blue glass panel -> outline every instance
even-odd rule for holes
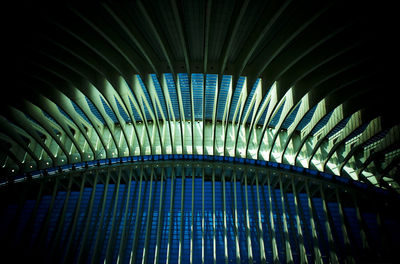
[[[312,198],[313,208],[314,211],[317,217],[313,219],[316,226],[318,234],[319,247],[322,255],[323,260],[327,260],[329,252],[328,251],[328,241],[327,232],[325,226],[325,221],[327,221],[323,209],[322,199],[320,198]]]
[[[100,98],[100,99],[105,110],[105,111],[107,114],[111,119],[114,123],[118,123],[118,120],[116,116],[115,115],[115,114],[109,106],[102,97],[101,95]]]
[[[172,106],[174,115],[176,119],[180,119],[179,105],[178,103],[177,92],[172,74],[168,73],[164,74],[164,75],[167,85],[168,91]]]
[[[297,104],[297,105],[292,111],[286,118],[282,124],[281,128],[282,127],[284,129],[288,129],[292,123],[293,123],[295,119],[299,109],[301,105],[301,102]]]
[[[381,132],[380,132],[369,139],[364,143],[360,146],[362,147],[366,147],[382,139],[386,136],[389,131],[389,129],[387,129],[385,130]]]
[[[361,134],[367,127],[369,123],[370,122],[368,122],[364,124],[355,129],[354,131],[349,134],[351,135],[348,135],[346,139],[346,143],[355,137]]]
[[[275,128],[275,127],[278,123],[280,119],[280,117],[282,113],[284,106],[286,102],[285,100],[281,105],[276,113],[271,120],[269,124],[269,127]]]
[[[150,75],[154,85],[157,96],[161,105],[162,110],[165,117],[168,118],[170,117],[167,114],[167,110],[164,96],[163,91],[159,82],[156,75],[154,74],[152,74]],[[157,111],[159,111],[158,108],[157,106]],[[161,117],[160,114],[159,117]]]
[[[134,105],[130,98],[129,99],[129,103],[130,101],[131,108],[135,121],[143,121],[139,114],[134,106]]]
[[[131,122],[131,119],[130,118],[121,105],[115,97],[114,98],[117,105],[117,107],[121,117],[123,118],[125,122]]]
[[[344,258],[345,254],[345,248],[343,234],[338,204],[333,202],[328,202],[327,205],[330,216],[332,220],[333,226],[333,228],[331,228],[331,233],[332,231],[335,241],[335,243],[338,245],[337,250],[339,254],[338,254],[340,258]]]
[[[217,120],[222,121],[223,116],[225,109],[226,103],[230,85],[232,78],[233,77],[228,75],[224,75],[222,76],[221,85],[219,91],[217,107]]]
[[[311,120],[317,107],[317,105],[315,105],[315,106],[311,108],[301,120],[299,124],[297,125],[296,130],[301,131]]]
[[[303,215],[301,223],[302,231],[303,231],[304,241],[305,246],[309,262],[312,263],[313,261],[311,256],[313,255],[313,250],[312,239],[313,239],[311,231],[311,222],[310,213],[308,205],[308,199],[307,194],[303,193],[299,193],[299,208],[301,215]]]
[[[194,114],[195,120],[202,120],[203,118],[203,89],[204,78],[203,74],[201,74],[195,73],[197,74],[192,74],[191,79],[192,77],[192,82],[193,100]]]
[[[336,134],[339,131],[345,127],[348,122],[350,118],[351,117],[348,117],[346,118],[341,121],[327,134],[327,138],[329,138]]]
[[[343,210],[348,223],[349,229],[349,236],[352,244],[356,247],[361,249],[362,242],[360,234],[360,229],[357,218],[356,213],[356,209],[354,208],[348,207],[344,207]]]
[[[102,124],[105,124],[105,122],[103,118],[97,109],[91,101],[86,97],[85,98],[86,100],[90,110],[91,110],[91,111]],[[77,112],[79,111],[77,110],[76,110]]]
[[[214,119],[213,118],[213,113],[214,107],[215,95],[217,87],[217,83],[218,75],[214,74],[207,74],[206,76],[205,101],[205,119],[210,120]]]
[[[143,92],[148,103],[150,108],[151,108],[152,102],[148,93],[147,89],[140,76],[141,75],[136,75],[138,79],[140,86]],[[153,109],[148,109],[147,105],[142,98],[142,103],[145,113],[145,115],[147,120],[152,120],[150,113],[152,110]]]
[[[259,77],[255,82],[248,96],[247,95],[246,103],[244,107],[243,114],[244,117],[249,109],[250,104],[253,98],[259,82],[260,81]],[[251,120],[253,112],[254,112],[254,104],[251,110],[250,114],[248,118],[249,122]]]
[[[59,113],[61,113],[68,119],[72,122],[74,121],[72,119],[66,112],[65,113],[61,107],[57,106],[59,111],[61,112]]]
[[[227,119],[231,122],[234,121],[233,119],[238,103],[243,86],[245,81],[245,77],[241,76],[239,78],[230,103],[231,103],[230,108],[229,115],[229,119]],[[238,118],[238,114],[236,118],[237,120]]]
[[[183,106],[184,114],[186,120],[191,120],[192,116],[191,105],[191,98],[189,82],[189,78],[187,73],[179,73],[178,75],[178,79],[179,81],[181,94]]]
[[[79,105],[76,105],[71,99],[71,104],[72,104],[75,110],[87,123],[91,124],[91,123],[88,118],[78,106]],[[99,120],[101,121],[100,118]]]
[[[325,126],[328,122],[330,118],[333,113],[333,109],[332,111],[323,117],[312,130],[311,133],[313,136],[316,133]]]
[[[259,120],[258,121],[258,125],[263,125],[265,121],[266,115],[267,115],[270,102],[270,100],[267,104],[267,105],[263,111],[263,112]]]

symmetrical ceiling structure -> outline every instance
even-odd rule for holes
[[[123,4],[108,2],[92,5],[39,6],[30,3],[17,9],[22,23],[12,29],[13,74],[5,76],[14,94],[2,97],[0,117],[0,160],[3,171],[8,176],[81,162],[122,157],[177,154],[221,156],[274,162],[312,169],[358,180],[381,187],[399,190],[400,127],[398,116],[392,116],[396,111],[398,98],[391,96],[393,87],[386,62],[390,44],[387,33],[385,16],[378,7],[349,5],[340,1],[141,1]]]

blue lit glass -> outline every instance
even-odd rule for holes
[[[233,121],[234,121],[233,119],[236,109],[238,105],[239,100],[243,86],[245,81],[245,77],[241,76],[242,77],[239,77],[236,88],[234,91],[231,101],[230,109],[229,114],[229,118],[228,120],[232,122]],[[238,118],[238,114],[236,118],[237,120]]]

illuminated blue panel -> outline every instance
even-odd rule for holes
[[[293,123],[295,119],[299,109],[301,105],[301,102],[300,102],[284,121],[282,124],[282,128],[284,129],[288,129],[292,123]]]
[[[341,257],[342,259],[345,255],[345,251],[344,249],[345,247],[343,234],[341,222],[339,208],[337,203],[332,202],[328,202],[327,205],[329,213],[333,223],[332,234],[336,234],[336,238],[335,242],[341,247],[337,247],[340,259]]]
[[[131,108],[135,121],[142,121],[142,119],[134,106],[134,105],[129,97],[129,103],[130,101]]]
[[[207,74],[206,77],[205,99],[205,119],[210,120],[212,120],[213,116],[214,104],[215,98],[215,94],[217,87],[217,81],[218,75],[216,74]]]
[[[288,187],[283,194],[278,187],[260,184],[258,193],[255,185],[251,184],[246,187],[243,182],[243,174],[237,171],[238,181],[226,180],[225,185],[226,210],[224,210],[222,182],[217,178],[214,183],[209,179],[213,170],[205,168],[204,185],[202,179],[202,168],[195,168],[195,175],[192,179],[192,168],[176,169],[173,184],[171,178],[171,168],[165,168],[166,176],[162,183],[156,177],[150,182],[151,169],[145,169],[143,180],[139,181],[139,172],[134,170],[129,195],[127,183],[118,185],[110,182],[107,188],[98,182],[95,189],[86,186],[81,193],[73,189],[69,194],[63,189],[57,191],[52,207],[52,195],[43,195],[35,208],[35,200],[28,200],[19,208],[15,203],[3,208],[0,220],[0,235],[4,236],[6,229],[15,219],[19,236],[15,238],[17,242],[23,242],[27,237],[27,246],[21,248],[21,252],[43,242],[44,248],[33,248],[49,250],[54,246],[58,255],[55,260],[67,257],[68,263],[109,262],[130,263],[131,256],[135,257],[134,263],[154,263],[156,248],[158,253],[158,263],[166,263],[168,248],[171,263],[177,263],[180,256],[182,263],[190,263],[190,249],[193,256],[193,263],[202,263],[202,246],[204,246],[204,263],[224,263],[226,247],[228,263],[235,263],[237,259],[235,239],[237,235],[241,263],[248,263],[248,239],[250,239],[253,263],[261,263],[259,238],[262,234],[267,263],[273,263],[272,242],[272,235],[274,235],[280,262],[287,263],[285,243],[289,241],[295,264],[300,261],[298,246],[299,241],[295,216],[295,197]],[[309,207],[307,193],[297,193],[301,229],[308,262],[314,263],[314,243],[320,250],[324,264],[329,262],[329,245],[326,226],[328,219],[334,240],[335,251],[339,259],[339,264],[343,262],[349,251],[345,248],[338,204],[334,202],[327,203],[329,220],[323,209],[323,200],[315,194],[311,199],[312,216]],[[363,208],[361,214],[368,241],[371,245],[371,252],[379,249],[379,242],[382,235],[378,225],[376,212],[368,208]],[[356,258],[358,249],[363,249],[359,223],[355,207],[344,207],[344,215],[352,249]],[[388,242],[399,236],[398,220],[385,218],[383,223],[395,228],[388,236]],[[287,234],[283,229],[285,215],[287,223]],[[72,246],[69,252],[65,252],[68,241]],[[311,229],[311,219],[315,220],[315,229]],[[215,175],[221,175],[221,170],[215,169]],[[313,241],[313,232],[315,231],[318,239]],[[263,230],[263,234],[258,232],[259,223]],[[235,232],[235,212],[237,221],[237,232]],[[161,175],[161,170],[155,169],[156,175]],[[194,180],[194,193],[192,193],[192,180]],[[272,220],[276,227],[270,229]],[[83,254],[78,262],[78,252]],[[193,249],[189,246],[193,237]],[[158,234],[160,244],[156,247]],[[260,212],[261,224],[257,221]],[[225,244],[224,234],[226,230],[227,235]],[[79,210],[77,204],[81,195]],[[105,260],[107,249],[109,259]],[[142,260],[144,252],[148,257]],[[246,213],[249,219],[247,227]],[[182,172],[186,177],[183,181]],[[204,244],[201,241],[204,234]]]
[[[297,125],[296,130],[301,131],[311,120],[317,107],[317,105],[316,105],[312,108],[311,108],[301,120],[299,124]]]
[[[130,118],[121,105],[115,97],[114,98],[117,105],[117,107],[121,117],[126,121],[124,122],[131,122],[131,119]]]
[[[179,106],[177,96],[177,91],[175,87],[175,85],[172,74],[170,73],[165,73],[164,76],[166,80],[168,91],[172,106],[174,115],[176,119],[180,119]]]
[[[202,120],[203,118],[203,88],[204,78],[203,74],[195,73],[196,74],[192,74],[192,82],[193,98],[194,114],[195,120]]]
[[[267,104],[267,105],[264,110],[258,122],[258,125],[263,125],[265,121],[266,115],[267,115],[270,102],[270,100]]]
[[[315,211],[317,217],[316,217],[315,221],[318,233],[319,246],[324,263],[328,262],[328,253],[329,255],[328,248],[328,240],[327,231],[325,227],[325,224],[328,219],[326,219],[321,198],[312,198],[313,208]]]
[[[336,134],[336,133],[344,128],[348,122],[350,118],[351,117],[348,117],[346,118],[341,121],[327,134],[327,138],[329,138]]]
[[[46,112],[42,110],[42,113],[50,120],[54,123],[57,124],[57,122]]]
[[[349,236],[351,240],[351,244],[355,247],[358,248],[362,248],[362,241],[360,233],[360,227],[358,222],[357,217],[356,209],[354,208],[344,207],[343,209],[349,228]]]
[[[103,118],[94,105],[86,96],[85,98],[86,100],[90,110],[101,123],[105,124],[105,122]]]
[[[223,116],[225,109],[227,98],[229,90],[230,84],[232,77],[232,76],[227,75],[223,75],[221,82],[221,86],[219,89],[218,101],[217,106],[217,112],[216,117],[217,115],[217,120],[222,121]]]
[[[105,111],[107,114],[111,119],[114,123],[119,123],[117,118],[116,118],[115,114],[109,106],[102,97],[101,95],[100,98],[100,99],[105,110]]]
[[[278,123],[280,119],[280,117],[282,113],[284,106],[286,102],[285,100],[281,105],[276,113],[272,119],[269,124],[269,127],[275,128],[275,127]]]
[[[191,120],[192,116],[191,111],[191,100],[189,83],[188,74],[186,73],[179,73],[178,75],[178,79],[179,81],[181,94],[183,106],[185,120]]]
[[[362,125],[357,128],[352,132],[347,137],[345,141],[346,143],[352,139],[353,138],[359,135],[366,129],[369,124],[369,122],[366,122],[366,123]]]
[[[155,89],[157,96],[161,105],[161,107],[165,117],[168,118],[170,117],[167,114],[167,110],[165,102],[165,100],[161,86],[159,83],[159,82],[156,75],[154,74],[149,75],[151,76]],[[157,106],[157,110],[158,112],[158,108]],[[158,116],[161,117],[161,115]]]
[[[274,222],[276,226],[276,240],[278,251],[279,258],[282,263],[286,263],[285,259],[286,255],[284,253],[285,246],[284,245],[285,242],[283,236],[279,234],[283,234],[282,210],[281,205],[281,194],[279,189],[271,189],[271,194],[272,202],[271,206],[274,213]]]
[[[56,125],[58,126],[58,123],[46,112],[42,110],[42,113],[51,121]],[[59,131],[53,127],[54,134],[55,132],[56,134],[60,132]]]
[[[260,80],[261,79],[257,79],[253,86],[251,91],[246,100],[246,104],[245,104],[243,112],[243,116],[245,116],[248,110],[254,95],[257,88],[258,84]],[[248,120],[251,120],[253,112],[254,112],[254,104],[251,110],[251,111],[251,112],[248,118]]]
[[[148,93],[147,89],[140,76],[141,75],[137,75],[138,80],[144,94],[147,101],[151,108],[151,106],[152,102]],[[143,107],[145,111],[145,115],[147,120],[152,120],[150,113],[151,109],[150,108],[150,112],[148,108],[147,109],[147,104],[144,103],[144,99],[143,102]]]
[[[313,129],[311,132],[312,136],[313,135],[316,133],[325,126],[328,122],[330,118],[333,113],[333,111],[331,111],[331,112],[324,116],[317,124]]]
[[[84,120],[90,124],[91,124],[91,123],[88,118],[78,106],[71,100],[71,104],[72,104],[75,110]],[[100,121],[101,122],[104,124],[104,120],[100,117],[100,118],[96,115],[95,115]],[[90,101],[85,97],[88,102],[89,106],[90,107],[91,105],[89,103]],[[92,110],[92,114],[93,112],[93,110],[90,108]],[[94,107],[93,104],[92,106]]]
[[[303,193],[298,193],[299,199],[299,209],[303,216],[303,221],[301,221],[301,227],[303,231],[304,241],[304,245],[307,253],[308,259],[308,260],[311,264],[313,261],[312,257],[314,248],[313,250],[312,240],[313,242],[312,230],[310,221],[311,221],[310,213],[308,205],[308,198],[307,194]]]
[[[61,115],[62,114],[68,119],[72,122],[73,122],[72,118],[66,113],[65,113],[61,107],[57,106],[59,111],[60,111]]]
[[[253,107],[252,107],[248,117],[246,121],[246,123],[250,123],[252,119],[253,114],[254,114],[255,107],[253,104]]]
[[[368,146],[384,138],[389,131],[389,129],[387,129],[375,135],[369,139],[364,143],[360,146],[364,147]]]
[[[297,242],[298,238],[298,233],[297,226],[295,223],[294,214],[295,216],[296,208],[293,193],[285,193],[284,196],[286,196],[285,213],[288,223],[288,228],[290,244],[293,251],[293,255],[294,259],[299,259],[299,254]]]
[[[236,88],[232,97],[230,109],[229,115],[229,119],[228,120],[232,122],[235,113],[242,89],[245,81],[245,77],[241,76],[242,77],[239,77]],[[235,117],[238,118],[238,117],[239,116]]]

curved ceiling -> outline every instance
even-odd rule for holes
[[[185,154],[228,156],[271,161],[320,170],[387,188],[398,188],[399,155],[399,115],[393,116],[397,109],[389,63],[392,53],[388,10],[381,7],[345,3],[337,1],[185,1],[140,1],[122,4],[108,1],[88,6],[76,5],[50,6],[27,2],[9,11],[20,19],[20,24],[11,26],[10,49],[13,58],[11,72],[5,76],[13,93],[1,99],[0,131],[1,163],[7,174],[24,172],[94,159],[142,155]]]

